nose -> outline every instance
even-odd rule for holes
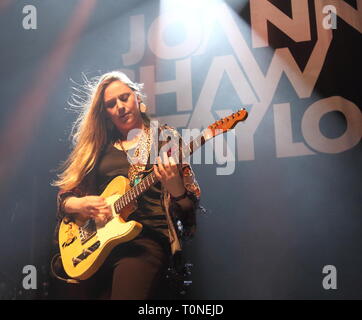
[[[125,109],[125,108],[122,102],[118,97],[116,101],[117,107],[117,109]]]

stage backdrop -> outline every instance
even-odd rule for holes
[[[14,296],[37,298],[46,298],[53,229],[55,225],[56,189],[49,186],[56,174],[54,170],[70,151],[70,129],[76,115],[68,106],[74,89],[85,80],[114,69],[122,70],[135,80],[144,83],[149,113],[152,117],[179,129],[204,127],[244,106],[249,112],[249,118],[235,128],[235,151],[232,136],[224,140],[229,148],[215,150],[212,164],[193,164],[202,190],[202,204],[209,213],[198,215],[198,234],[187,247],[188,258],[194,265],[192,286],[187,297],[201,299],[313,299],[362,298],[361,127],[361,28],[362,0],[322,0],[178,1],[61,1],[3,1],[0,6],[1,76],[1,226],[1,298]],[[38,273],[37,290],[23,290],[22,285],[25,265],[34,265]]]

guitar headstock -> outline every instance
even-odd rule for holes
[[[211,138],[217,135],[225,132],[229,130],[234,128],[238,122],[243,121],[248,117],[248,113],[245,108],[243,108],[238,111],[213,123],[213,124],[207,127],[207,139]]]

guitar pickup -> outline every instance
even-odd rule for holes
[[[78,265],[80,262],[84,260],[100,246],[100,241],[97,241],[91,246],[86,249],[83,250],[82,254],[79,255],[79,256],[72,258],[73,265],[74,267]]]

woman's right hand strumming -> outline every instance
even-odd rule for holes
[[[112,216],[111,206],[107,204],[105,198],[98,196],[86,196],[84,197],[70,197],[66,199],[64,203],[64,210],[69,214],[76,214],[76,217],[78,220],[85,221],[91,218],[95,219],[98,223],[106,223]]]

